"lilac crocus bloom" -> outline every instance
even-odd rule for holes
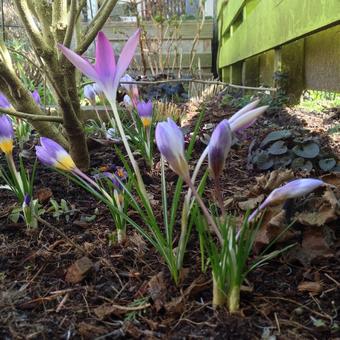
[[[36,104],[39,106],[41,105],[41,98],[38,91],[36,89],[32,92],[32,96]]]
[[[28,207],[29,207],[31,202],[31,198],[29,194],[26,194],[24,195],[23,208]]]
[[[217,125],[213,132],[210,140],[208,146],[208,154],[209,168],[212,175],[214,179],[218,179],[222,172],[225,164],[226,158],[230,150],[232,142],[232,133],[227,119],[224,119]]]
[[[184,150],[184,137],[182,132],[175,122],[169,117],[166,122],[161,122],[157,124],[155,134],[156,143],[158,148],[160,152],[165,158],[175,172],[186,180],[190,179],[189,178],[189,169],[188,164],[185,157]]]
[[[6,154],[11,154],[13,149],[13,143],[14,133],[11,119],[6,115],[0,115],[0,150]]]
[[[98,33],[96,45],[96,61],[94,65],[91,64],[85,59],[63,45],[58,45],[60,50],[71,63],[89,78],[97,83],[100,88],[108,95],[116,94],[120,79],[128,67],[133,57],[139,41],[140,34],[140,30],[137,30],[128,40],[121,52],[120,57],[116,66],[115,56],[110,42],[102,31]]]
[[[0,93],[0,107],[6,109],[10,108],[11,106],[11,104],[5,95],[1,92]]]
[[[288,199],[300,197],[305,195],[313,191],[319,187],[326,184],[321,180],[317,179],[306,178],[308,179],[300,179],[294,180],[290,182],[279,188],[273,190],[265,200],[249,217],[248,221],[251,221],[258,213],[260,211],[264,209],[269,206],[281,203]]]
[[[244,112],[240,115],[237,113],[229,119],[229,121],[230,127],[232,132],[235,132],[243,130],[250,126],[255,122],[257,118],[263,114],[268,108],[268,106],[261,106],[263,107],[256,108],[249,111]]]
[[[85,86],[84,87],[84,94],[85,98],[87,98],[91,104],[91,105],[95,105],[96,101],[96,93],[93,85],[87,85]]]
[[[45,137],[41,137],[40,142],[41,146],[35,146],[36,154],[39,160],[45,165],[54,167],[61,170],[68,171],[73,171],[77,169],[75,164],[71,157],[64,148],[57,143],[50,139]]]
[[[137,104],[137,111],[140,118],[142,122],[144,127],[148,127],[151,125],[152,121],[153,106],[151,100],[150,100],[147,102],[142,101]]]

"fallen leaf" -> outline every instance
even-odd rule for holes
[[[40,203],[45,203],[51,198],[53,194],[50,188],[42,188],[37,191],[37,198]]]
[[[238,205],[240,208],[241,209],[245,211],[255,209],[264,199],[264,195],[262,194],[254,198],[251,198],[245,201],[239,202]]]
[[[329,174],[328,174],[321,176],[321,179],[325,182],[331,185],[333,185],[340,189],[340,173],[331,173]]]
[[[306,291],[311,293],[316,294],[320,293],[322,289],[322,285],[320,282],[306,281],[302,281],[298,286],[298,291],[302,292]]]
[[[86,339],[92,339],[100,335],[102,335],[108,333],[107,327],[106,329],[105,327],[98,325],[98,326],[90,324],[91,323],[85,322],[80,322],[78,325],[78,331],[80,335]]]
[[[92,269],[93,265],[93,263],[88,257],[84,256],[71,265],[67,270],[65,280],[70,283],[78,283],[82,281],[90,270]]]
[[[286,182],[295,177],[293,172],[291,169],[287,170],[277,169],[268,174],[258,177],[256,177],[256,181],[257,183],[254,188],[254,191],[262,193],[263,191],[267,193],[271,192],[273,190],[278,187],[282,184]]]
[[[154,306],[157,312],[164,306],[166,298],[167,288],[166,284],[164,280],[164,274],[165,273],[161,272],[151,278],[148,283],[148,292],[150,296],[154,303]]]

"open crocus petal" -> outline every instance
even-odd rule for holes
[[[71,157],[64,148],[63,148],[57,143],[50,139],[45,137],[41,137],[40,140],[41,146],[36,146],[36,152],[37,156],[42,163],[49,166],[52,166],[58,169],[66,171],[72,171],[76,169],[76,165]]]
[[[94,86],[90,85],[86,85],[85,87],[84,85],[84,96],[89,100],[92,105],[94,105],[96,100],[96,93],[94,89]]]
[[[185,158],[184,151],[184,137],[182,132],[175,122],[170,118],[168,118],[167,122],[161,122],[157,124],[156,129],[155,135],[156,143],[158,148],[161,153],[169,163],[171,167],[177,174],[181,176],[185,179],[189,179],[189,171],[188,164]]]
[[[72,64],[89,78],[95,82],[100,81],[100,79],[96,70],[87,60],[80,56],[79,55],[68,48],[60,44],[57,45],[60,50],[64,55]]]
[[[248,104],[238,111],[231,117],[228,119],[229,123],[230,124],[238,118],[247,112],[251,110],[252,110],[257,107],[260,102],[260,100],[258,99]]]
[[[39,106],[41,105],[41,99],[38,91],[35,89],[32,93],[32,97],[36,104]]]
[[[5,108],[6,109],[11,107],[11,104],[5,95],[1,92],[0,93],[0,106],[1,108]]]
[[[248,127],[255,122],[257,118],[263,114],[268,108],[268,106],[263,106],[258,108],[257,108],[244,113],[237,118],[230,122],[230,119],[229,121],[230,127],[232,132],[236,132],[240,130],[245,129],[248,125]]]
[[[324,181],[317,179],[312,179],[309,178],[305,179],[300,179],[294,180],[279,188],[273,190],[265,200],[260,206],[260,207],[253,212],[249,217],[248,221],[251,221],[258,213],[260,211],[264,209],[268,206],[278,204],[283,202],[286,200],[303,196],[313,191],[319,187],[325,185]]]
[[[225,163],[226,158],[230,150],[232,142],[232,133],[227,119],[222,120],[214,130],[210,139],[208,147],[208,154],[209,168],[212,176],[216,179],[220,176],[223,170]]]
[[[140,118],[142,122],[144,127],[148,127],[151,125],[152,121],[153,106],[151,100],[150,100],[147,102],[142,101],[137,104],[137,111]]]
[[[112,46],[110,42],[107,38],[103,32],[99,32],[97,37],[96,48],[96,62],[94,67],[101,82],[107,89],[111,89],[113,85],[114,77],[115,79],[116,63],[114,53]]]
[[[135,51],[139,42],[140,34],[140,29],[138,29],[128,40],[122,50],[117,64],[115,78],[115,82],[114,86],[117,87],[121,78],[127,69],[135,53]]]
[[[6,115],[0,115],[0,150],[6,154],[11,154],[13,150],[13,143],[14,133],[11,119]]]

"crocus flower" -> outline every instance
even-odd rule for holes
[[[155,134],[156,143],[158,148],[160,152],[165,158],[168,162],[173,170],[179,175],[188,181],[189,177],[189,169],[188,164],[185,157],[184,150],[184,137],[182,132],[175,122],[169,117],[166,122],[161,122],[157,124]]]
[[[115,93],[118,87],[120,79],[128,67],[133,57],[139,41],[140,34],[140,30],[137,30],[129,39],[122,50],[116,66],[115,56],[110,42],[102,31],[98,33],[96,45],[96,61],[94,65],[91,64],[85,59],[63,45],[58,45],[60,50],[71,63],[89,78],[97,83],[106,94]]]
[[[31,198],[29,194],[25,193],[27,194],[24,195],[23,208],[28,207],[29,207],[31,202]]]
[[[126,108],[131,109],[133,108],[133,104],[131,99],[129,95],[125,95],[123,98],[123,101]]]
[[[210,140],[208,146],[208,154],[209,168],[212,175],[215,179],[219,178],[223,170],[225,163],[226,158],[230,150],[232,142],[232,133],[227,119],[224,119],[217,125],[213,132]]]
[[[41,137],[40,142],[41,146],[35,146],[36,154],[39,160],[45,165],[54,167],[61,170],[68,171],[73,171],[77,169],[75,164],[73,160],[66,150],[57,143],[50,139],[45,137]]]
[[[96,103],[96,93],[94,89],[94,86],[89,84],[89,85],[84,86],[84,94],[85,98],[87,98],[91,104],[91,105],[95,105]]]
[[[36,104],[39,106],[41,105],[41,99],[38,91],[36,89],[32,92],[32,96]]]
[[[258,213],[260,211],[264,209],[269,206],[281,203],[288,199],[295,198],[305,195],[313,191],[319,187],[325,184],[322,180],[316,179],[312,179],[306,178],[308,179],[300,179],[294,180],[279,188],[273,190],[265,200],[249,217],[248,221],[251,221]]]
[[[134,106],[137,107],[137,106],[139,99],[139,95],[138,86],[135,84],[124,84],[124,83],[120,85],[127,91],[127,93],[131,99]],[[130,76],[131,75],[126,74],[119,80],[122,82],[131,82],[135,80]]]
[[[11,154],[13,149],[13,143],[14,133],[11,119],[6,115],[0,115],[0,150],[6,154]]]
[[[11,104],[5,95],[1,92],[0,93],[0,106],[1,108],[5,108],[6,109],[11,107]]]
[[[238,113],[231,117],[229,120],[230,127],[232,132],[236,132],[242,130],[250,126],[255,122],[257,118],[263,114],[268,108],[268,106],[261,106],[263,107],[256,108],[252,110],[244,112],[243,114],[239,115]]]
[[[137,111],[140,118],[142,122],[144,127],[148,127],[151,125],[152,121],[152,116],[153,108],[152,101],[150,100],[147,102],[142,101],[137,104]]]

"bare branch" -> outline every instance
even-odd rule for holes
[[[98,32],[102,27],[110,15],[118,0],[106,0],[102,5],[96,15],[88,26],[81,39],[81,44],[77,47],[76,52],[81,55],[86,51],[95,38]]]
[[[63,43],[64,46],[69,47],[70,47],[71,41],[72,41],[72,37],[75,26],[75,25],[77,18],[76,14],[77,16],[76,0],[71,0],[71,3],[69,9],[69,19]]]
[[[35,115],[27,113],[17,111],[13,109],[9,109],[1,108],[0,106],[0,112],[6,114],[13,116],[31,121],[43,121],[54,122],[63,123],[63,118],[58,116],[40,115]]]

